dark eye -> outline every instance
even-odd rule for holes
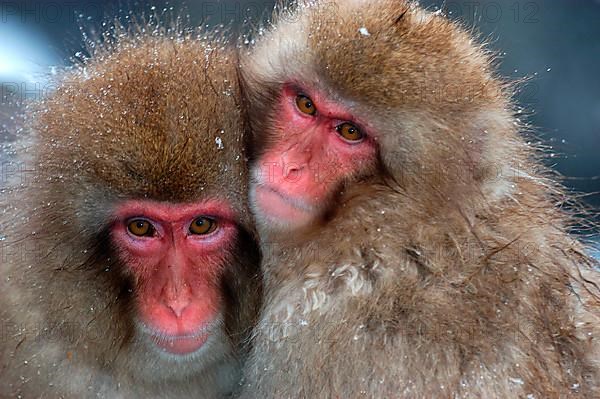
[[[135,236],[142,237],[148,237],[154,235],[155,230],[151,223],[146,220],[142,219],[136,219],[129,222],[127,226],[128,231]]]
[[[212,233],[217,228],[217,223],[213,219],[206,217],[200,217],[194,219],[189,228],[190,233],[196,235],[206,235]]]
[[[309,115],[314,115],[316,112],[316,108],[314,104],[310,98],[304,95],[298,95],[296,98],[296,104],[299,110],[303,113]]]
[[[357,142],[363,139],[364,137],[363,133],[354,125],[350,123],[346,122],[336,126],[336,130],[341,137],[348,141],[353,142]]]

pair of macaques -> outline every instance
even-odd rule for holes
[[[564,194],[540,167],[536,152],[521,139],[510,99],[510,85],[493,74],[493,57],[456,24],[402,0],[337,0],[302,4],[280,16],[251,48],[236,48],[228,38],[202,33],[153,30],[154,34],[133,34],[100,49],[84,65],[65,73],[54,94],[29,110],[26,157],[36,170],[35,179],[4,198],[1,298],[0,397],[5,398],[148,398],[455,398],[600,398],[600,280],[581,244],[566,232],[574,220],[560,207]]]

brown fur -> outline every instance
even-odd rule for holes
[[[241,61],[250,110],[273,110],[283,82],[316,89],[349,108],[378,135],[379,168],[369,176],[343,183],[326,219],[308,231],[274,232],[263,221],[258,221],[264,249],[265,301],[262,317],[254,335],[254,347],[245,374],[243,398],[444,398],[448,397],[519,398],[600,397],[600,332],[599,277],[581,244],[567,233],[571,220],[556,204],[564,203],[564,195],[539,164],[535,150],[525,144],[511,110],[509,87],[493,74],[493,58],[456,24],[401,0],[339,0],[299,7],[290,14],[284,12]],[[269,147],[269,133],[277,112],[251,112],[252,129],[256,135],[254,157]]]
[[[27,153],[36,169],[34,182],[10,195],[1,221],[5,238],[0,276],[0,307],[3,339],[0,348],[0,397],[84,398],[181,397],[216,398],[230,391],[237,380],[244,339],[256,316],[260,294],[257,246],[252,238],[252,221],[247,205],[247,173],[243,142],[244,127],[236,69],[237,58],[223,38],[206,38],[207,32],[158,31],[155,35],[130,34],[110,46],[99,49],[88,62],[63,75],[54,94],[31,109]],[[133,331],[135,282],[127,280],[106,235],[112,212],[121,201],[135,198],[173,202],[219,199],[227,201],[239,216],[240,237],[227,259],[222,285],[227,305],[222,332],[205,345],[205,356],[186,362],[174,362],[156,355]]]

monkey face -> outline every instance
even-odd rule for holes
[[[283,87],[278,106],[277,119],[269,133],[269,146],[256,160],[252,169],[251,197],[254,209],[259,219],[284,229],[293,229],[305,226],[313,222],[327,211],[328,205],[345,181],[350,180],[370,169],[375,163],[377,152],[375,138],[368,134],[364,124],[354,118],[348,110],[330,101],[316,90],[310,90],[291,84]]]
[[[111,227],[111,238],[127,274],[134,281],[138,329],[155,348],[174,355],[190,355],[203,347],[210,335],[218,331],[223,319],[223,303],[219,281],[236,237],[235,215],[233,211],[225,209],[216,202],[201,202],[189,205],[167,204],[139,201],[129,201],[121,206]]]

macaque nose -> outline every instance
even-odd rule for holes
[[[186,308],[190,305],[192,294],[188,284],[184,283],[179,283],[168,282],[163,291],[163,302],[179,319]]]
[[[280,161],[264,162],[261,171],[261,176],[262,180],[277,184],[285,182],[297,182],[307,171],[307,163],[291,162],[286,162],[285,158],[282,157]]]
[[[168,302],[167,305],[173,312],[178,318],[180,318],[183,312],[188,306],[190,304],[190,300],[188,298],[184,299],[178,299],[171,301]]]
[[[297,182],[303,178],[301,177],[308,177],[309,170],[311,169],[311,164],[313,157],[314,150],[312,147],[311,143],[304,143],[304,145],[294,147],[281,155],[281,168],[283,178],[287,181]]]
[[[303,171],[306,169],[306,164],[302,164],[291,162],[283,165],[283,176],[285,180],[291,181],[295,181],[299,180],[302,176]]]

